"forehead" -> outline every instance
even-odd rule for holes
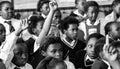
[[[9,3],[4,3],[0,6],[3,8],[4,7],[11,7],[13,6]]]
[[[16,44],[15,48],[14,49],[15,52],[23,52],[27,51],[27,47],[26,44],[21,44],[23,45],[19,44]]]
[[[95,43],[96,43],[97,39],[95,38],[91,38],[88,40],[88,44]]]
[[[58,50],[62,48],[61,44],[59,43],[54,43],[56,44],[51,44],[49,45],[47,50],[54,50],[54,49]]]
[[[41,6],[44,7],[49,7],[49,3],[45,3]]]
[[[86,0],[78,0],[77,2],[79,3],[80,2],[86,2]]]
[[[68,24],[68,28],[78,28],[78,25],[76,24]]]
[[[88,11],[96,11],[97,7],[95,6],[89,6],[88,9]]]

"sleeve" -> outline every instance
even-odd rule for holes
[[[5,42],[1,45],[0,52],[0,57],[3,61],[6,66],[7,67],[8,67],[14,55],[13,52],[14,47],[17,40],[17,36],[13,33],[11,34],[6,38]]]
[[[73,63],[69,61],[63,61],[66,63],[67,67],[67,69],[75,69],[75,67]]]

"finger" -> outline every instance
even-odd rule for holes
[[[117,52],[115,48],[114,47],[111,53],[113,53],[113,54]]]
[[[108,45],[109,45],[109,35],[106,35],[106,40],[105,44]]]
[[[108,50],[109,53],[112,53],[113,47],[109,47]]]

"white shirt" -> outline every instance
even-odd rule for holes
[[[86,40],[88,36],[87,36],[87,33],[86,33],[88,31],[86,30],[86,24],[90,26],[92,26],[92,24],[91,23],[90,20],[88,19],[87,20],[80,23],[78,28],[84,32],[84,38]],[[100,18],[95,21],[95,23],[93,25],[95,25],[95,26],[98,25],[99,23],[101,23],[102,19]],[[92,33],[96,33],[95,29],[91,29],[91,35]],[[100,24],[100,30],[101,30],[101,24]],[[101,34],[101,31],[100,31]],[[85,23],[87,23],[85,24]]]
[[[14,50],[15,44],[16,42],[18,37],[14,34],[14,32],[10,34],[2,44],[0,48],[0,57],[3,61],[6,66],[6,68],[8,68],[10,63],[11,63],[11,61],[14,55],[13,52],[13,48]]]
[[[25,66],[21,67],[18,68],[22,69],[33,69],[33,68],[30,64],[26,63]],[[13,69],[17,66],[12,63],[11,62],[9,68],[6,69]]]
[[[113,21],[120,21],[120,17],[118,18],[117,19],[116,13],[113,12],[111,13],[105,17],[105,18],[102,24],[101,23],[101,27],[102,31],[101,34],[105,35],[105,33],[104,28],[107,23]]]
[[[82,15],[83,14],[80,14],[78,10],[75,10],[73,13],[81,17],[85,18],[86,16],[86,14]]]

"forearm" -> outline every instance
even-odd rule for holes
[[[118,61],[112,61],[114,62],[109,62],[113,69],[120,69],[120,62]]]
[[[51,10],[48,15],[43,26],[43,28],[39,35],[38,39],[36,41],[37,44],[40,44],[42,39],[47,35],[50,29],[50,27],[51,25],[54,12],[54,11]]]

